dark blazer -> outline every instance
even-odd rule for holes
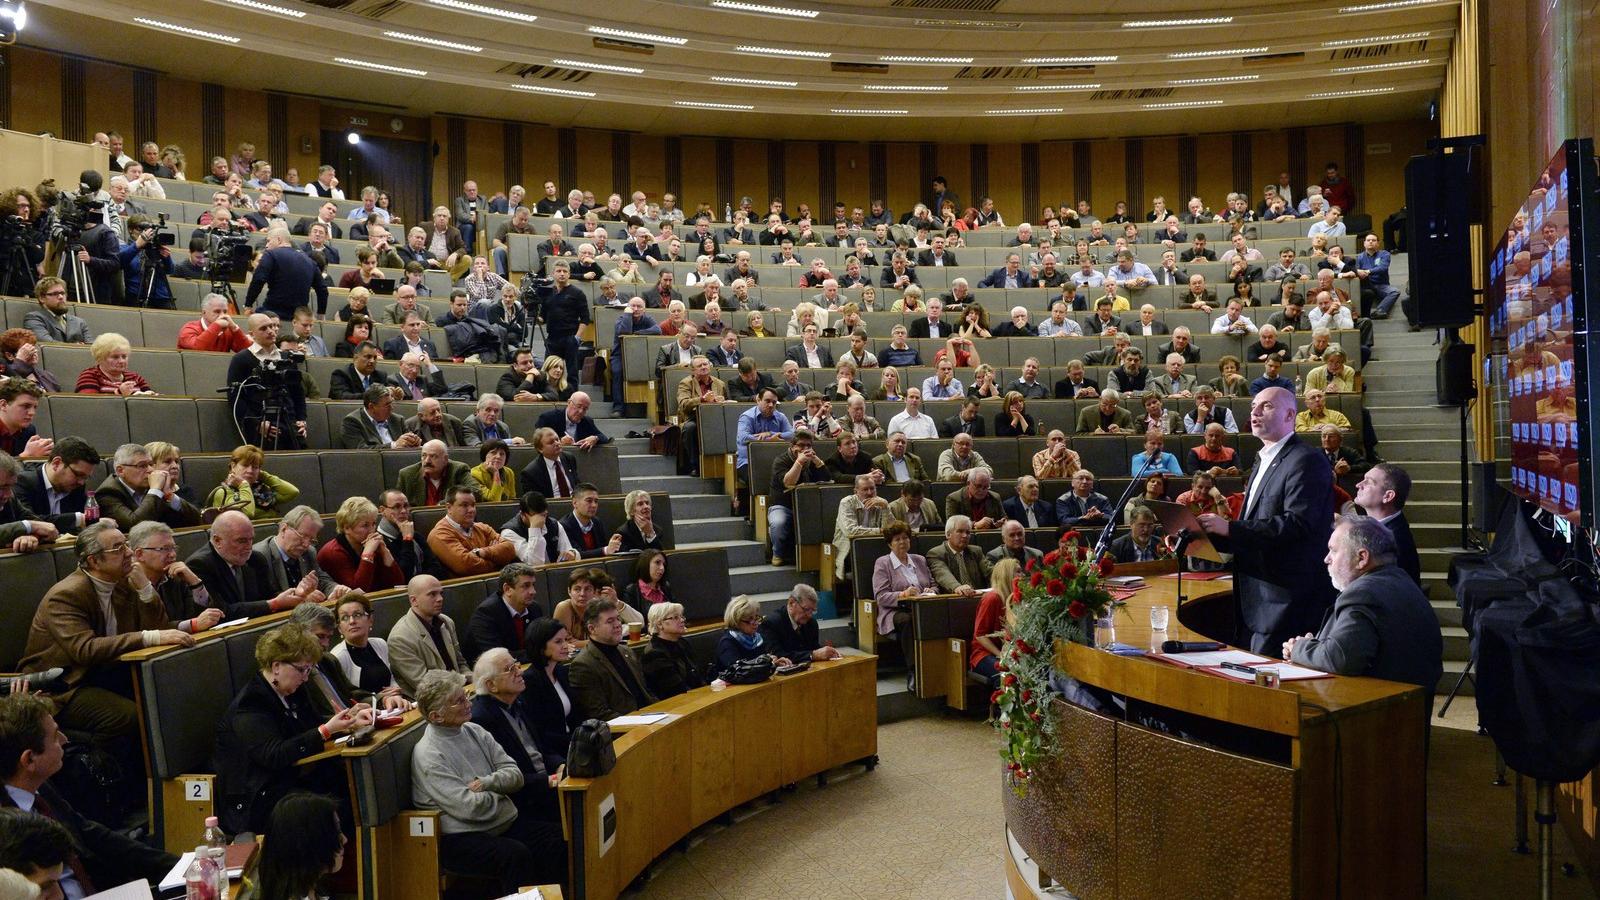
[[[994,269],[978,283],[977,288],[1005,288],[1007,274],[1004,266]],[[1016,276],[1018,288],[1029,288],[1037,286],[1037,282],[1027,268],[1019,268]]]
[[[1159,285],[1168,285],[1187,284],[1189,277],[1185,269],[1177,268],[1170,271],[1162,267],[1154,267],[1152,271],[1155,277],[1155,283]]]
[[[760,627],[766,649],[776,655],[787,658],[794,662],[810,659],[812,652],[821,648],[820,626],[815,617],[800,629],[795,628],[787,612],[787,603],[782,603],[764,617]]]
[[[745,355],[742,350],[727,352],[719,345],[706,351],[706,355],[714,366],[731,368],[737,366],[739,359]]]
[[[519,475],[518,482],[523,490],[536,490],[547,498],[558,497],[557,486],[551,483],[548,468],[544,463],[542,454],[534,457]],[[575,455],[564,451],[559,455],[560,463],[567,472],[569,492],[578,483],[577,465]]]
[[[1113,314],[1108,323],[1101,323],[1097,315],[1092,314],[1083,319],[1081,324],[1084,335],[1089,336],[1102,334],[1106,325],[1116,328],[1119,332],[1123,330],[1123,324],[1120,316]]]
[[[582,721],[566,666],[558,665],[554,672],[555,679],[573,702],[571,713],[565,712],[555,688],[540,666],[534,666],[524,672],[526,690],[521,700],[524,705],[524,713],[536,745],[544,758],[547,769],[552,770],[564,762],[569,748],[572,728]]]
[[[810,367],[802,344],[796,344],[787,348],[784,359],[795,361],[803,369]],[[817,357],[823,369],[834,369],[834,358],[829,347],[819,342],[817,346]]]
[[[36,793],[54,812],[53,818],[67,829],[74,839],[78,856],[93,884],[84,886],[86,890],[98,891],[126,883],[134,878],[142,878],[154,886],[179,861],[177,856],[159,850],[79,814],[66,798],[47,782]],[[0,808],[17,808],[10,793],[0,788]]]
[[[261,252],[244,302],[245,306],[256,307],[258,311],[273,311],[282,319],[291,319],[295,308],[310,305],[309,298],[314,292],[315,298],[314,312],[321,314],[327,311],[328,296],[327,287],[316,267],[306,255],[291,247],[281,247]],[[257,305],[257,298],[265,287],[267,296]]]
[[[1154,319],[1150,324],[1150,332],[1155,335],[1168,335],[1170,332],[1170,328],[1165,322],[1160,319]],[[1136,318],[1128,322],[1128,333],[1131,335],[1144,335],[1144,325]]]
[[[928,266],[933,267],[935,263],[931,249],[919,251],[916,260],[916,264],[920,266]],[[960,265],[957,261],[954,253],[947,249],[944,253],[944,258],[943,265],[950,267]]]
[[[1332,524],[1332,471],[1321,452],[1291,433],[1269,466],[1256,479],[1255,496],[1238,520],[1231,523],[1228,537],[1215,541],[1223,551],[1234,553],[1235,594],[1239,603],[1241,631],[1236,642],[1257,652],[1276,656],[1287,638],[1315,631],[1332,601],[1333,590],[1323,561]]]
[[[312,252],[320,252],[323,256],[324,263],[328,265],[339,265],[341,261],[338,249],[330,243],[325,243],[322,248],[315,248],[307,242],[299,245],[300,251],[309,257]]]
[[[519,648],[516,631],[510,609],[498,593],[488,597],[475,608],[461,636],[462,651],[467,659],[474,660],[486,650],[498,647],[508,649],[519,662],[528,662],[527,648]],[[526,610],[526,621],[530,622],[544,614],[535,602]]]
[[[425,397],[438,397],[449,392],[449,388],[444,380],[442,372],[432,372],[421,379],[419,386]],[[400,372],[397,371],[388,376],[387,383],[392,386],[401,388],[408,400],[412,398],[411,385]],[[447,420],[454,420],[459,424],[459,418],[447,415]]]
[[[1166,356],[1178,352],[1171,340],[1159,347],[1154,356],[1157,365],[1164,365]],[[1202,353],[1192,341],[1182,353],[1187,364],[1195,364],[1200,362]]]
[[[489,695],[481,694],[473,698],[471,708],[471,721],[486,730],[501,748],[514,760],[524,776],[524,788],[517,794],[519,801],[533,800],[540,807],[554,808],[555,797],[547,778],[540,776],[553,773],[560,763],[551,763],[539,749],[533,725],[529,720],[525,694],[518,697],[509,705]],[[534,743],[541,759],[536,763],[514,731],[510,721],[512,717],[518,718]]]
[[[1042,499],[1037,499],[1031,506],[1040,527],[1058,525],[1054,505]],[[1018,520],[1026,525],[1027,521],[1020,497],[1014,495],[1002,501],[1002,509],[1006,518]]]
[[[30,329],[40,341],[88,344],[93,341],[93,332],[85,320],[70,312],[59,318],[41,307],[28,311],[24,316],[24,326]]]
[[[1110,500],[1104,495],[1092,491],[1088,498],[1080,498],[1074,493],[1069,491],[1055,500],[1055,517],[1058,524],[1064,527],[1072,527],[1082,524],[1101,529],[1110,518],[1112,510]],[[1091,509],[1100,509],[1104,518],[1083,523],[1081,517]]]
[[[268,590],[275,595],[295,586],[288,579],[288,574],[283,561],[278,551],[277,536],[273,535],[256,543],[252,549],[266,558],[269,575]],[[317,574],[318,589],[326,595],[338,584],[317,564],[315,549],[306,551],[299,559],[300,573],[302,579],[309,571]]]
[[[304,686],[284,701],[259,672],[251,676],[217,724],[213,767],[218,776],[216,808],[223,828],[231,833],[248,830],[264,833],[273,807],[286,794],[305,783],[314,769],[295,765],[299,759],[323,750],[324,742],[318,730],[319,722]]]
[[[936,335],[932,333],[932,327],[925,314],[910,323],[908,330],[908,336],[913,339],[948,338],[954,331],[953,326],[941,321],[939,325],[940,333]]]
[[[1419,685],[1431,693],[1442,676],[1442,639],[1437,619],[1424,593],[1399,566],[1385,566],[1362,575],[1340,593],[1327,613],[1315,637],[1297,642],[1292,653],[1292,661],[1337,674],[1368,676]]]
[[[603,549],[608,543],[612,533],[599,516],[594,517],[592,532],[597,543],[593,549],[586,549],[583,540],[583,533],[574,514],[570,512],[559,521],[561,526],[565,531],[570,542],[583,558],[596,558],[603,555]]]
[[[174,528],[192,527],[201,524],[200,511],[192,504],[178,497],[179,509],[173,509],[162,497],[146,492],[136,502],[116,476],[112,474],[94,491],[102,516],[115,520],[125,533],[139,522],[153,520],[162,522]]]
[[[319,220],[314,216],[306,216],[299,219],[291,229],[292,234],[298,236],[309,236],[309,228]],[[330,232],[330,239],[342,239],[344,235],[343,227],[336,221],[325,224]]]
[[[549,427],[557,433],[558,437],[566,434],[566,409],[551,409],[542,413],[536,421],[535,428]],[[600,431],[591,416],[586,415],[577,425],[577,440],[582,440],[592,436],[597,437],[600,444],[606,444],[611,442],[612,438]]]
[[[341,444],[346,449],[387,449],[370,418],[364,408],[352,411],[344,416],[341,423]],[[404,423],[398,415],[391,414],[388,423],[391,439],[397,439],[405,432]]]
[[[568,674],[573,684],[572,699],[580,720],[594,718],[606,720],[630,713],[639,708],[634,697],[621,676],[592,642],[570,664]],[[623,644],[617,648],[636,681],[645,694],[646,706],[657,699],[650,691],[637,658],[629,647]]]
[[[647,689],[659,699],[665,699],[705,685],[706,681],[690,654],[685,640],[667,641],[653,636],[638,655],[645,679]]]
[[[228,565],[208,543],[189,557],[185,562],[202,580],[213,605],[223,608],[225,619],[261,616],[272,611],[269,601],[277,594],[271,590],[271,574],[266,556],[254,551],[242,570],[244,591],[242,595]]]
[[[646,541],[636,523],[630,518],[622,524],[616,533],[622,535],[622,551],[641,551],[645,549],[654,549],[664,551],[668,549],[663,531],[658,525],[653,540]],[[624,598],[641,611],[645,610],[645,605],[637,603],[637,579],[631,586],[634,595],[632,600],[629,599],[627,586],[623,589]],[[670,600],[670,590],[668,592]]]
[[[959,432],[964,432],[975,438],[985,437],[987,427],[982,413],[974,417],[971,421],[964,422],[958,413],[940,422],[938,428],[942,438],[952,438]]]
[[[48,499],[44,466],[42,465],[30,471],[26,471],[18,480],[15,489],[16,495],[34,515],[53,524],[63,533],[77,533],[76,514],[83,511],[87,497],[87,486],[81,486],[62,498],[59,516],[49,517],[50,504]]]
[[[880,277],[880,287],[893,287],[898,277],[892,266],[887,264],[882,267]],[[915,267],[908,266],[903,273],[909,277],[909,284],[920,285]]]
[[[381,347],[383,358],[397,361],[410,349],[404,335],[397,335],[384,343]],[[436,345],[427,336],[422,336],[419,340],[419,344],[431,360],[440,360],[441,356]]]
[[[1396,565],[1405,572],[1420,586],[1422,585],[1419,553],[1408,521],[1403,510],[1385,523],[1396,541]]]
[[[1085,377],[1079,385],[1075,387],[1069,379],[1065,378],[1056,381],[1052,391],[1055,399],[1070,399],[1075,398],[1077,390],[1083,387],[1091,388],[1098,393],[1099,389],[1098,383],[1092,379]]]
[[[331,378],[329,398],[333,400],[361,400],[364,389],[361,377],[352,364],[347,365],[333,372]],[[389,383],[387,375],[379,368],[375,368],[370,378],[372,384],[384,385]]]

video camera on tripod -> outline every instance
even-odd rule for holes
[[[231,300],[236,299],[232,284],[234,278],[248,272],[255,252],[249,242],[249,232],[241,225],[230,222],[225,225],[213,224],[206,233],[206,276],[210,283],[211,292],[223,295]]]
[[[281,350],[276,358],[261,361],[248,378],[228,388],[235,425],[244,441],[258,445],[267,450],[302,449],[302,444],[294,423],[304,418],[304,395],[300,367],[307,359],[303,351]]]
[[[68,282],[78,302],[95,303],[94,289],[87,266],[76,255],[83,248],[82,235],[96,224],[103,224],[106,201],[99,197],[102,182],[100,174],[92,169],[81,173],[77,193],[72,195],[62,192],[55,207],[50,235],[60,252],[60,269],[57,275]]]
[[[0,293],[12,296],[28,296],[32,294],[36,281],[33,268],[28,259],[28,251],[33,225],[20,215],[11,214],[0,217]]]

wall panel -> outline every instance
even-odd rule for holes
[[[1232,183],[1233,161],[1232,138],[1227,134],[1208,134],[1197,136],[1196,141],[1198,162],[1196,186],[1196,192],[1212,210],[1220,209],[1228,192],[1234,189]]]
[[[897,221],[909,211],[920,199],[924,185],[919,178],[920,145],[909,143],[890,143],[885,145],[888,180],[888,207]]]
[[[476,181],[481,195],[487,198],[505,190],[508,185],[502,184],[504,180],[504,143],[502,135],[502,125],[498,122],[468,118],[464,122],[466,159],[465,178]],[[461,185],[452,183],[448,187],[452,198],[460,191]]]
[[[970,176],[971,157],[969,144],[938,144],[935,156],[937,172],[945,177],[959,204],[957,211],[958,216],[967,206],[975,205],[978,198],[975,194]],[[929,180],[919,185],[919,199],[925,200],[932,191]],[[931,211],[937,220],[939,210],[935,209]],[[991,182],[990,189],[995,187]]]
[[[1251,181],[1249,185],[1240,185],[1236,189],[1245,192],[1253,204],[1259,204],[1263,186],[1276,182],[1278,175],[1289,168],[1289,158],[1287,132],[1280,130],[1266,132],[1259,132],[1252,135],[1252,152]],[[1342,127],[1311,129],[1313,146],[1320,144],[1316,151],[1335,154],[1342,164],[1344,137]],[[1320,172],[1321,162],[1315,162],[1316,171]]]
[[[1188,198],[1183,193],[1179,180],[1179,140],[1174,137],[1144,138],[1142,162],[1144,177],[1144,198],[1147,202],[1158,194],[1165,196],[1169,208],[1178,211],[1183,210]]]
[[[752,198],[752,216],[757,220],[765,216],[770,197],[767,192],[768,171],[767,147],[765,141],[749,140],[738,140],[733,142],[733,187],[735,195],[733,202],[737,206],[743,196]]]
[[[127,69],[100,62],[86,61],[85,66],[86,83],[89,89],[84,99],[85,121],[90,138],[94,132],[118,130],[125,138],[125,151],[131,156],[138,156],[134,115],[133,72]]]
[[[1017,143],[988,145],[988,179],[989,195],[993,198],[1005,221],[1015,223],[1023,220],[1017,217],[1023,214],[1022,145]],[[967,201],[967,205],[974,205],[982,198],[974,196]]]
[[[532,203],[543,197],[543,183],[548,180],[557,181],[558,167],[557,129],[548,126],[538,125],[522,125],[522,140],[523,156],[522,167],[525,187]],[[557,182],[558,197],[564,202],[566,192],[571,186]]]
[[[835,161],[836,199],[846,204],[847,208],[858,206],[865,212],[870,205],[869,149],[867,144],[839,143],[834,145]]]
[[[715,210],[715,217],[719,219],[723,216],[723,203],[718,200],[716,185],[717,172],[716,143],[713,138],[685,137],[682,141],[682,190],[678,205],[690,215],[702,202],[711,205]]]
[[[612,179],[613,169],[611,136],[609,132],[579,131],[577,139],[576,172],[576,189],[592,191],[595,195],[597,205],[604,206],[606,197],[613,191]]]
[[[14,46],[9,49],[13,71],[10,83],[11,93],[12,129],[25,132],[48,131],[59,136],[62,132],[61,70],[53,55],[22,46]],[[25,77],[17,73],[27,72]]]
[[[1064,199],[1075,201],[1075,190],[1073,182],[1073,145],[1069,141],[1043,142],[1040,147],[1040,209],[1021,210],[1022,220],[1033,222],[1038,218],[1044,205],[1055,207]]]
[[[802,202],[809,205],[815,218],[813,226],[819,225],[823,213],[818,208],[818,159],[819,147],[816,141],[786,141],[785,153],[784,190],[785,209],[791,216],[795,214]]]
[[[1123,140],[1093,142],[1090,158],[1090,176],[1093,186],[1093,207],[1099,215],[1109,215],[1114,201],[1125,198],[1125,150]],[[1130,206],[1130,215],[1142,221],[1147,208],[1134,210]]]
[[[185,153],[186,178],[197,180],[209,173],[209,162],[203,151],[203,133],[201,115],[201,83],[183,79],[172,78],[162,75],[157,78],[157,111],[158,139],[162,144],[177,144]],[[302,171],[302,178],[309,177]]]
[[[658,202],[666,187],[665,154],[664,137],[656,135],[631,135],[630,139],[631,147],[631,185],[623,192],[626,199],[633,189],[645,191],[651,202]]]

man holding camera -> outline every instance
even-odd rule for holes
[[[167,278],[174,268],[169,247],[161,238],[172,239],[176,236],[165,230],[160,222],[154,222],[144,215],[136,215],[129,220],[129,233],[133,239],[119,250],[118,256],[123,274],[126,295],[131,305],[170,310],[176,307]],[[144,278],[146,269],[150,272],[149,283]]]
[[[258,312],[249,316],[247,328],[252,344],[234,355],[230,361],[227,378],[230,404],[243,440],[267,449],[284,450],[305,449],[307,435],[305,394],[294,360],[284,356],[276,345],[281,321],[273,315]],[[269,414],[274,404],[278,408],[274,415]],[[289,253],[300,256],[290,248]]]
[[[74,200],[76,213],[60,218],[65,232],[57,241],[66,245],[68,255],[63,265],[62,276],[66,281],[70,298],[78,302],[89,301],[122,305],[121,263],[118,254],[121,247],[116,228],[103,220],[104,204],[81,192]],[[90,187],[100,184],[98,173],[84,173],[95,175],[93,181],[83,181]],[[80,270],[83,276],[83,283],[78,282]]]
[[[327,287],[313,261],[294,247],[288,229],[279,225],[268,231],[266,246],[259,259],[247,293],[246,306],[255,308],[257,299],[265,287],[267,294],[258,311],[273,314],[278,320],[291,319],[296,308],[306,305],[308,296],[314,290],[317,302],[316,310],[319,317],[326,315],[328,300]],[[277,347],[269,345],[274,353]]]

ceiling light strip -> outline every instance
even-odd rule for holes
[[[230,44],[239,44],[242,39],[236,36],[194,28],[142,17],[137,17],[132,20],[137,23],[154,29],[165,30],[190,36]]]
[[[785,57],[807,59],[828,59],[832,56],[831,52],[790,49],[751,45],[739,45],[734,48],[736,52],[753,55]]]
[[[1016,86],[1014,90],[1020,92],[1067,91],[1099,90],[1103,85],[1099,83],[1075,83],[1073,84],[1062,84],[1028,85]]]
[[[592,98],[596,96],[595,92],[570,89],[517,83],[508,85],[512,89],[530,92],[563,96],[587,98]]]
[[[1041,115],[1056,114],[1064,112],[1063,108],[1025,108],[1021,109],[994,109],[986,110],[986,115]]]
[[[1388,2],[1379,2],[1342,7],[1338,10],[1342,14],[1353,14],[1375,12],[1429,5],[1437,5],[1448,2],[1453,2],[1453,0],[1388,0]]]
[[[1021,64],[1042,65],[1078,65],[1116,62],[1120,57],[1116,55],[1106,55],[1102,56],[1050,57],[1031,57],[1020,60]]]
[[[593,34],[642,41],[652,43],[680,46],[687,43],[689,39],[668,35],[634,31],[598,26],[588,26],[587,31]]]
[[[1328,41],[1322,43],[1322,48],[1331,48],[1389,43],[1425,39],[1431,37],[1431,31],[1416,32],[1359,38]]]
[[[1238,56],[1243,56],[1267,52],[1270,48],[1266,46],[1242,48],[1200,51],[1187,51],[1167,54],[1169,59],[1191,59],[1216,58]]]
[[[908,115],[910,111],[903,109],[835,108],[831,108],[831,112],[839,115],[862,116],[889,115]]]
[[[861,86],[863,91],[880,92],[909,92],[932,93],[945,92],[949,90],[948,85],[890,85],[870,84]]]
[[[1159,103],[1149,103],[1141,105],[1143,109],[1155,110],[1191,108],[1205,107],[1222,105],[1227,101],[1220,99],[1210,100],[1180,101]]]
[[[1434,62],[1430,57],[1425,59],[1385,63],[1380,63],[1339,67],[1331,71],[1336,74],[1347,74],[1410,68],[1429,65]]]
[[[710,80],[715,83],[735,85],[742,85],[762,87],[791,88],[799,86],[797,81],[777,80],[724,76],[712,76]]]
[[[1123,28],[1161,28],[1203,26],[1229,24],[1233,22],[1233,16],[1156,20],[1135,20],[1122,23]]]
[[[710,6],[739,12],[799,18],[813,19],[818,17],[819,11],[744,2],[740,0],[711,0]]]
[[[306,12],[262,2],[258,0],[225,0],[230,4],[253,9],[264,12],[295,18],[302,18],[306,17]]]
[[[1254,81],[1259,80],[1260,74],[1247,74],[1249,75],[1219,76],[1171,80],[1167,83],[1172,86],[1201,85],[1234,83]]]
[[[424,77],[429,73],[424,70],[372,62],[358,59],[342,57],[334,57],[332,61],[346,66],[418,77]]]
[[[1389,86],[1387,87],[1321,92],[1306,95],[1306,99],[1340,99],[1348,97],[1366,96],[1396,92],[1396,87]]]
[[[974,57],[952,57],[904,55],[899,56],[891,55],[878,57],[880,62],[897,63],[919,63],[940,65],[944,64],[955,65],[973,63]]]
[[[644,73],[644,69],[639,67],[623,66],[588,62],[569,58],[555,58],[551,61],[558,65],[574,68],[614,73],[639,75]]]
[[[384,35],[390,38],[469,53],[479,53],[483,52],[483,47],[403,32],[393,31],[384,31]]]
[[[506,20],[527,23],[537,21],[537,15],[501,9],[463,0],[427,0],[429,4]]]
[[[754,105],[729,103],[723,103],[700,101],[681,101],[675,101],[676,106],[688,108],[717,110],[748,111],[755,109]]]

